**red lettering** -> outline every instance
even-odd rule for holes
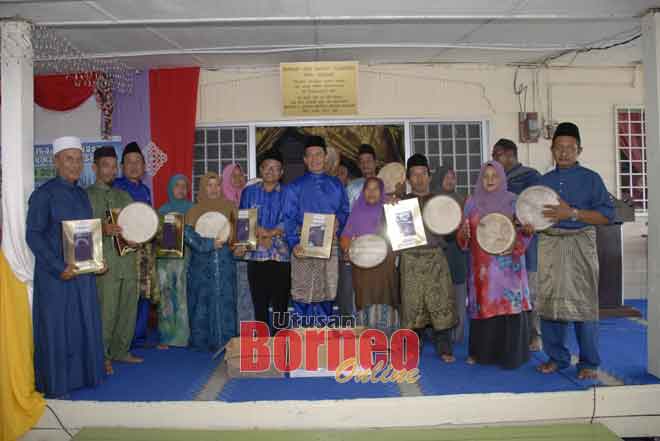
[[[356,357],[356,337],[354,331],[346,329],[329,329],[327,332],[327,350],[328,370],[335,371],[341,363],[348,359]]]
[[[285,329],[277,332],[274,338],[273,347],[275,368],[282,372],[289,372],[298,369],[302,366],[302,338],[300,334],[290,329]]]
[[[319,347],[325,345],[326,341],[326,332],[322,329],[307,329],[305,332],[305,369],[309,371],[316,371],[319,367]]]
[[[387,362],[387,355],[383,358],[382,354],[387,354],[387,347],[388,342],[386,334],[382,331],[374,329],[368,329],[361,334],[359,339],[360,353],[359,362],[361,367],[365,369],[371,369],[377,362],[374,356],[375,353],[380,361],[384,361],[385,365]]]
[[[263,322],[251,321],[242,321],[240,327],[240,370],[243,372],[260,372],[267,371],[270,367],[270,356],[268,344],[269,338],[269,333],[267,324]]]
[[[419,337],[415,332],[409,329],[399,329],[392,334],[390,348],[392,368],[397,371],[414,369],[419,367]]]

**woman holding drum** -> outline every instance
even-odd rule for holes
[[[529,332],[526,312],[531,310],[524,254],[534,228],[527,224],[517,232],[513,225],[516,196],[507,191],[507,182],[503,167],[497,161],[489,161],[483,165],[472,196],[465,204],[463,225],[458,234],[458,244],[469,251],[469,270],[468,289],[470,324],[468,363],[496,364],[506,369],[516,368],[529,360]]]
[[[236,333],[236,301],[235,297],[236,277],[235,263],[229,244],[233,243],[233,234],[231,226],[235,224],[237,216],[236,207],[222,196],[220,178],[216,173],[210,172],[201,177],[197,203],[187,212],[184,238],[186,245],[191,249],[188,271],[188,308],[190,323],[190,345],[193,349],[214,351],[224,346]]]
[[[395,257],[386,241],[381,235],[384,229],[383,203],[385,199],[384,184],[379,178],[369,177],[364,182],[363,189],[353,207],[340,239],[340,245],[346,257],[344,260],[352,262],[352,277],[357,313],[358,324],[382,330],[389,335],[398,328],[398,306],[400,302],[398,288],[398,276],[395,265]]]
[[[465,251],[461,250],[455,239],[456,235],[446,235],[447,247],[445,251],[449,265],[456,298],[456,310],[459,320],[453,332],[453,340],[457,343],[462,343],[464,339],[464,331],[466,319],[466,311],[467,287],[466,283],[467,273],[467,257]],[[452,197],[459,205],[459,209],[461,214],[465,203],[465,196],[456,191],[457,180],[455,171],[450,167],[443,165],[434,172],[431,181],[431,191],[437,194]],[[447,211],[444,209],[441,215],[446,218]]]

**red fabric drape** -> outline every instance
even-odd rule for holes
[[[78,107],[91,97],[95,89],[94,85],[88,85],[83,82],[77,81],[72,76],[62,75],[46,75],[35,77],[34,86],[34,93],[35,103],[44,108],[49,110],[60,111],[65,111],[74,109]]]
[[[193,148],[196,117],[198,83],[199,77],[199,68],[158,69],[151,70],[149,74],[151,134],[152,141],[166,154],[168,159],[152,179],[153,186],[154,206],[158,207],[167,201],[167,184],[170,177],[177,173],[185,174],[190,180],[192,172]]]
[[[86,81],[76,80],[73,76],[63,75],[43,75],[34,77],[34,101],[41,107],[49,110],[58,111],[65,111],[72,110],[78,107],[91,97],[95,89],[95,85],[88,85]]]

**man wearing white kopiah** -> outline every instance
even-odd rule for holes
[[[614,219],[614,206],[599,174],[580,165],[577,160],[582,150],[580,134],[577,125],[566,122],[560,124],[555,131],[551,148],[556,168],[542,177],[540,183],[555,190],[561,198],[559,206],[545,206],[544,215],[555,222],[555,226],[539,234],[537,311],[541,319],[541,331],[544,350],[550,359],[537,368],[543,373],[551,373],[570,366],[571,355],[567,345],[567,335],[570,325],[574,327],[579,348],[578,379],[596,378],[600,359],[598,349],[598,287],[599,271],[595,225],[607,224]]]
[[[62,221],[92,219],[93,213],[87,194],[77,183],[83,169],[82,145],[77,137],[61,137],[53,142],[54,163],[57,175],[35,190],[29,201],[26,240],[35,257],[33,317],[34,337],[34,357],[36,389],[49,398],[61,397],[75,389],[98,385],[104,374],[104,361],[101,319],[94,274],[75,275],[76,266],[66,263],[63,254],[62,231]]]

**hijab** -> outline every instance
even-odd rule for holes
[[[343,236],[352,238],[367,234],[375,234],[380,231],[382,226],[383,214],[383,206],[385,198],[384,184],[382,180],[376,177],[368,177],[364,182],[361,193],[353,206],[345,227],[342,233]],[[367,184],[372,181],[378,182],[380,192],[380,200],[374,204],[369,204],[366,199],[365,192]]]
[[[242,188],[238,189],[239,188],[234,187],[232,180],[232,176],[235,169],[237,168],[241,171],[239,164],[229,164],[223,169],[222,176],[222,194],[226,200],[232,202],[237,206],[239,205]]]
[[[433,174],[431,180],[430,187],[430,191],[435,194],[445,195],[453,197],[462,207],[465,202],[465,196],[457,192],[455,187],[453,191],[451,192],[446,191],[443,187],[443,184],[445,177],[450,171],[456,173],[450,166],[443,165],[438,168]]]
[[[502,166],[498,161],[491,160],[482,165],[472,198],[477,208],[482,216],[495,212],[504,214],[510,217],[514,215],[514,209],[513,205],[516,197],[516,195],[508,191],[506,175]],[[483,187],[483,178],[485,171],[489,166],[495,169],[500,179],[500,183],[497,189],[492,192],[487,192]]]
[[[194,227],[198,219],[204,214],[211,211],[220,212],[225,215],[231,223],[235,217],[233,214],[236,208],[231,202],[226,200],[221,193],[219,197],[215,199],[209,199],[207,192],[207,187],[209,180],[214,179],[221,180],[218,174],[214,172],[209,172],[200,178],[200,188],[198,194],[198,202],[186,213],[186,224],[190,225]]]
[[[168,197],[168,202],[162,205],[158,210],[161,215],[164,215],[171,212],[177,212],[185,215],[194,204],[186,198],[184,199],[175,199],[173,192],[177,182],[181,181],[185,181],[187,186],[187,197],[190,191],[190,184],[187,177],[182,174],[176,174],[170,178],[167,189]]]

